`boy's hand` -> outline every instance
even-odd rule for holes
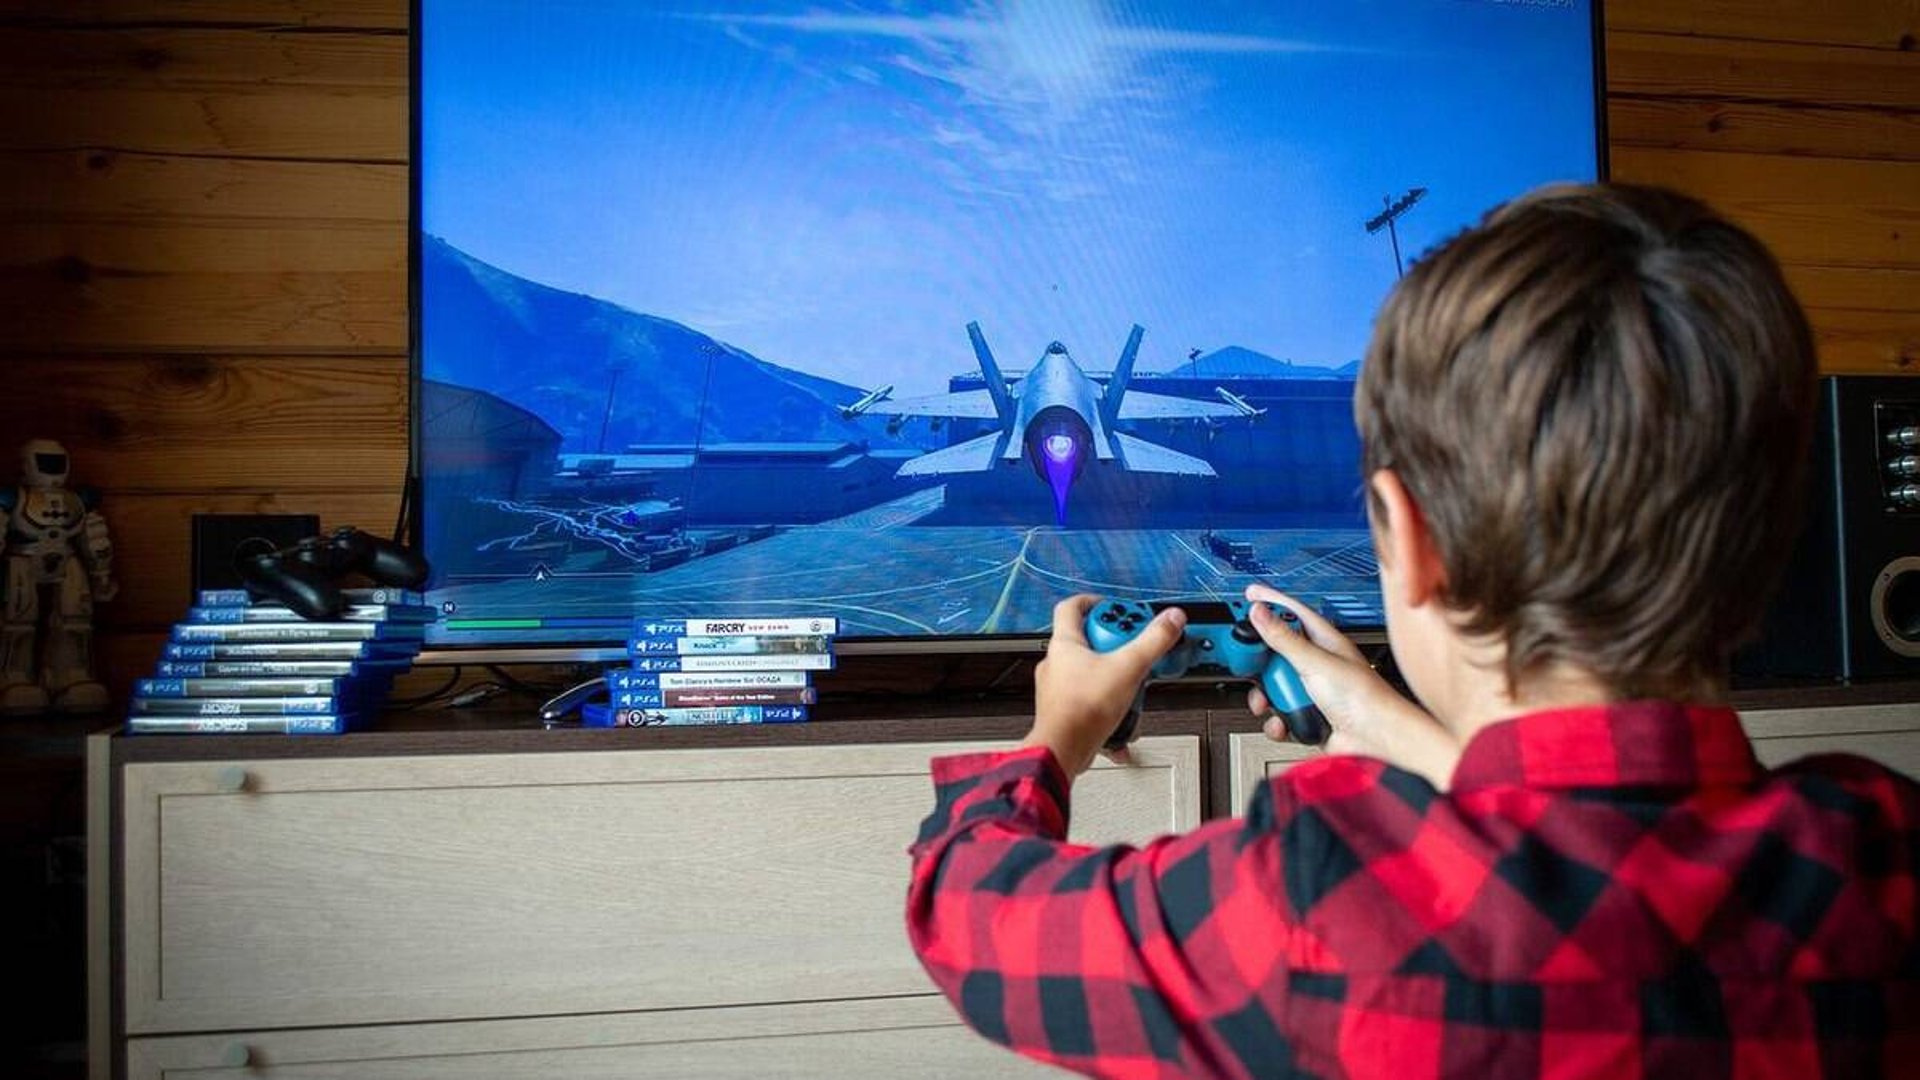
[[[1113,652],[1099,654],[1090,647],[1083,631],[1086,615],[1099,598],[1082,593],[1056,604],[1046,656],[1035,669],[1036,705],[1034,726],[1022,745],[1049,747],[1070,778],[1086,770],[1135,700],[1150,668],[1179,642],[1187,619],[1178,609],[1160,612],[1136,638]]]
[[[1333,730],[1326,746],[1329,752],[1368,755],[1423,775],[1438,788],[1445,789],[1461,749],[1452,735],[1431,715],[1400,694],[1374,670],[1354,643],[1311,607],[1266,585],[1249,585],[1245,595],[1252,604],[1251,620],[1268,646],[1295,666],[1303,685]],[[1262,731],[1277,742],[1289,738],[1283,722],[1277,717],[1257,684],[1249,693],[1249,707],[1256,716],[1266,717]],[[1285,608],[1299,620],[1302,629],[1297,632],[1266,607],[1269,603]]]

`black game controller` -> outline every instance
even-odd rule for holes
[[[381,586],[420,589],[427,581],[431,570],[423,557],[398,544],[350,527],[341,527],[324,536],[310,538],[271,553],[248,556],[238,559],[237,567],[248,590],[255,596],[277,600],[306,619],[330,619],[343,614],[348,602],[336,582],[347,575],[358,574]]]

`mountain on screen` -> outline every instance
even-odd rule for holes
[[[629,445],[671,443],[868,441],[874,448],[908,445],[874,421],[843,420],[838,409],[859,399],[864,391],[774,364],[671,320],[638,313],[606,301],[538,284],[478,260],[436,236],[421,237],[421,282],[432,301],[423,305],[424,377],[485,391],[532,411],[563,434],[562,452],[617,452]]]
[[[1280,360],[1260,352],[1238,346],[1229,346],[1201,354],[1176,368],[1160,374],[1169,377],[1214,378],[1233,378],[1256,377],[1298,379],[1325,378],[1331,379],[1352,378],[1358,368],[1357,362],[1335,368]]]

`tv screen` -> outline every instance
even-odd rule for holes
[[[436,570],[434,646],[618,644],[634,617],[833,615],[844,637],[942,641],[1043,631],[1057,599],[1076,591],[1152,600],[1234,596],[1255,579],[1278,584],[1354,630],[1381,623],[1350,403],[1375,310],[1408,263],[1503,200],[1547,181],[1592,179],[1602,170],[1593,9],[1575,0],[1438,0],[955,4],[421,0],[416,27],[415,426],[420,538]]]

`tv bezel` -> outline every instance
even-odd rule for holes
[[[423,357],[421,335],[421,128],[422,0],[409,0],[408,310],[409,398],[408,463],[401,512],[405,541],[423,549],[424,480],[421,474],[421,391]],[[418,665],[612,663],[627,659],[624,641],[604,643],[555,641],[550,643],[500,644],[436,644],[422,651],[415,660]],[[835,651],[841,655],[972,653],[1035,653],[1044,650],[1047,634],[1033,633],[843,637],[835,640]],[[1590,0],[1590,8],[1596,179],[1606,181],[1610,175],[1605,56],[1605,0]],[[1386,644],[1384,626],[1347,631],[1358,644],[1371,646]]]

